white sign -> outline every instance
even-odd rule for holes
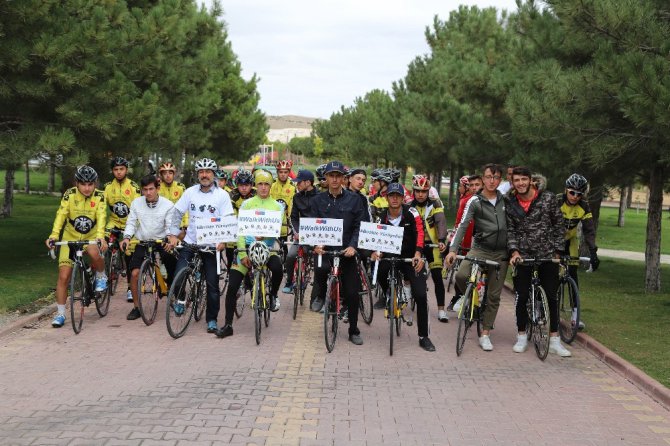
[[[282,221],[282,211],[275,211],[260,209],[252,209],[244,210],[240,209],[238,217],[238,235],[242,236],[265,237],[280,237]]]
[[[223,242],[235,242],[237,239],[237,218],[233,215],[222,217],[195,217],[196,238],[197,244],[217,244]]]
[[[343,224],[343,219],[321,218],[300,218],[299,227],[299,244],[316,246],[320,245],[329,246],[342,246]]]
[[[358,241],[358,247],[364,249],[383,252],[393,254],[401,254],[401,249],[404,229],[396,226],[365,222],[361,222]]]

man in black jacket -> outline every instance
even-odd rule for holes
[[[400,255],[376,252],[372,254],[371,259],[375,261],[383,256],[392,257],[413,258],[412,264],[402,263],[398,265],[404,279],[409,280],[412,294],[416,302],[419,340],[419,345],[425,350],[431,352],[435,351],[435,347],[428,336],[428,315],[427,302],[426,271],[423,258],[424,238],[424,230],[422,217],[415,208],[403,204],[404,194],[404,188],[398,183],[391,183],[388,187],[387,192],[388,208],[383,210],[380,216],[380,223],[404,228],[401,251]],[[378,273],[379,282],[385,293],[389,286],[388,277],[391,266],[389,262],[380,262]]]
[[[357,275],[356,254],[360,224],[364,220],[365,212],[359,197],[342,187],[342,182],[345,171],[344,165],[338,161],[330,161],[324,169],[327,183],[327,190],[314,196],[310,202],[310,216],[316,218],[343,219],[343,225],[342,246],[336,247],[315,246],[315,254],[322,254],[327,249],[344,250],[344,255],[340,262],[340,281],[343,300],[348,307],[349,317],[349,340],[356,345],[362,345],[363,341],[357,326],[359,307],[359,301],[360,281]],[[314,306],[322,307],[326,289],[326,280],[329,270],[328,262],[323,262],[323,267],[315,268],[314,287],[319,289],[314,294],[319,301],[314,301]]]

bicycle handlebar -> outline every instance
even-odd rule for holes
[[[54,246],[82,246],[96,244],[100,248],[100,243],[96,240],[81,240],[79,241],[55,241],[51,244],[52,248],[49,250],[49,254],[52,259],[56,259],[55,251]]]
[[[462,260],[466,260],[472,263],[476,263],[482,265],[495,266],[498,270],[500,266],[500,263],[498,262],[486,259],[480,259],[461,255],[457,255],[456,258]]]

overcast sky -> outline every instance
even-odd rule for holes
[[[248,79],[255,73],[259,76],[260,109],[268,115],[299,115],[312,117],[327,118],[343,105],[348,106],[358,97],[375,88],[390,90],[393,81],[401,79],[405,76],[408,64],[417,56],[429,53],[423,33],[435,15],[446,21],[450,12],[460,4],[476,5],[480,7],[494,6],[499,9],[516,10],[515,0],[310,0],[222,0],[224,15],[233,49],[242,64],[243,76]],[[211,0],[200,0],[211,6]]]

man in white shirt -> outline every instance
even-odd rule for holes
[[[131,202],[130,210],[124,231],[124,237],[120,244],[121,250],[125,251],[133,237],[141,241],[164,239],[168,231],[170,215],[173,208],[172,202],[166,198],[159,196],[160,181],[153,175],[147,175],[140,180],[142,195]],[[141,316],[138,306],[138,281],[140,269],[146,253],[146,248],[142,245],[137,245],[132,255],[129,266],[131,273],[129,284],[132,295],[134,307],[127,316],[127,320],[135,320]],[[168,272],[167,282],[169,286],[173,277],[176,263],[176,258],[161,248],[160,253],[162,261]],[[168,243],[165,247],[170,250],[174,247]]]
[[[194,163],[198,179],[198,184],[189,187],[175,205],[172,213],[171,228],[167,235],[172,243],[177,245],[180,223],[183,215],[187,212],[189,213],[189,223],[184,240],[187,244],[197,244],[196,219],[200,217],[221,217],[233,214],[233,208],[229,194],[218,186],[215,178],[216,162],[206,157]],[[212,253],[199,253],[202,257],[205,276],[207,284],[207,300],[206,317],[208,333],[217,333],[217,319],[220,307],[220,301],[219,282],[217,273],[216,256]],[[177,263],[176,273],[185,267],[195,253],[188,249],[183,249],[180,253]],[[219,243],[215,246],[217,251],[225,250],[225,243]]]

